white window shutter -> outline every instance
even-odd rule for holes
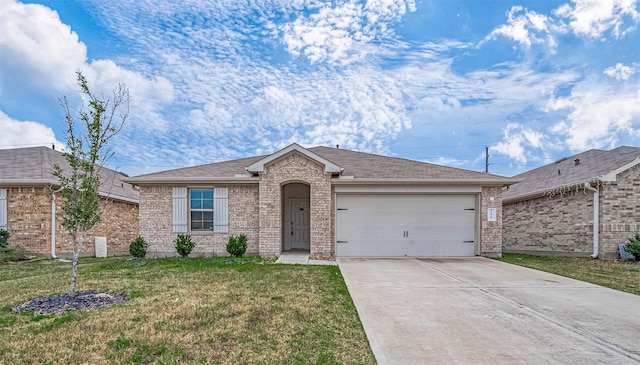
[[[214,189],[214,232],[221,233],[228,233],[228,187],[218,187]]]
[[[173,187],[173,232],[187,232],[188,213],[187,202],[187,187]]]
[[[5,189],[0,189],[0,229],[2,229],[6,230],[7,228],[7,190]]]

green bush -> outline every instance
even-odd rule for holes
[[[130,244],[129,251],[132,256],[136,258],[143,258],[147,255],[148,244],[143,237],[139,236],[137,238],[133,240]]]
[[[634,256],[636,261],[640,261],[640,233],[636,233],[634,236],[628,239],[629,243],[625,246],[625,250],[629,253]]]
[[[245,234],[241,234],[236,237],[230,235],[228,243],[226,247],[227,252],[233,256],[239,257],[243,256],[246,252],[247,246],[247,238]]]
[[[7,230],[1,229],[0,230],[0,248],[7,248],[8,244],[8,240],[10,236],[9,232]]]
[[[184,234],[178,234],[177,238],[174,241],[176,250],[183,258],[188,256],[193,249],[197,244],[192,240],[190,235]]]

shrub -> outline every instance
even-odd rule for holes
[[[636,261],[640,261],[640,233],[636,233],[634,236],[628,239],[629,243],[625,246],[625,251],[626,251],[634,256]]]
[[[177,238],[174,241],[176,250],[183,258],[188,256],[193,249],[197,244],[192,240],[190,235],[184,234],[178,234]]]
[[[233,256],[239,257],[243,256],[246,252],[247,246],[247,238],[245,234],[241,234],[236,237],[230,235],[228,243],[226,247],[227,252]]]
[[[10,236],[9,232],[7,230],[1,229],[0,230],[0,248],[6,248],[8,245],[8,240]]]
[[[143,237],[139,236],[137,238],[133,240],[130,244],[129,251],[132,256],[136,258],[143,258],[147,255],[148,244]]]

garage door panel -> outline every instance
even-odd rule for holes
[[[337,196],[337,241],[336,251],[338,256],[473,256],[475,252],[475,195],[463,196],[456,195],[442,196],[415,195],[373,195],[369,196]]]

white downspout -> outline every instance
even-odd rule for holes
[[[52,192],[51,211],[51,256],[54,260],[57,258],[55,244],[56,246],[56,193],[62,190],[61,188]]]
[[[585,190],[586,189],[594,192],[593,218],[593,254],[590,256],[594,259],[598,258],[599,252],[599,187],[593,188],[591,187],[588,181],[584,183]]]

